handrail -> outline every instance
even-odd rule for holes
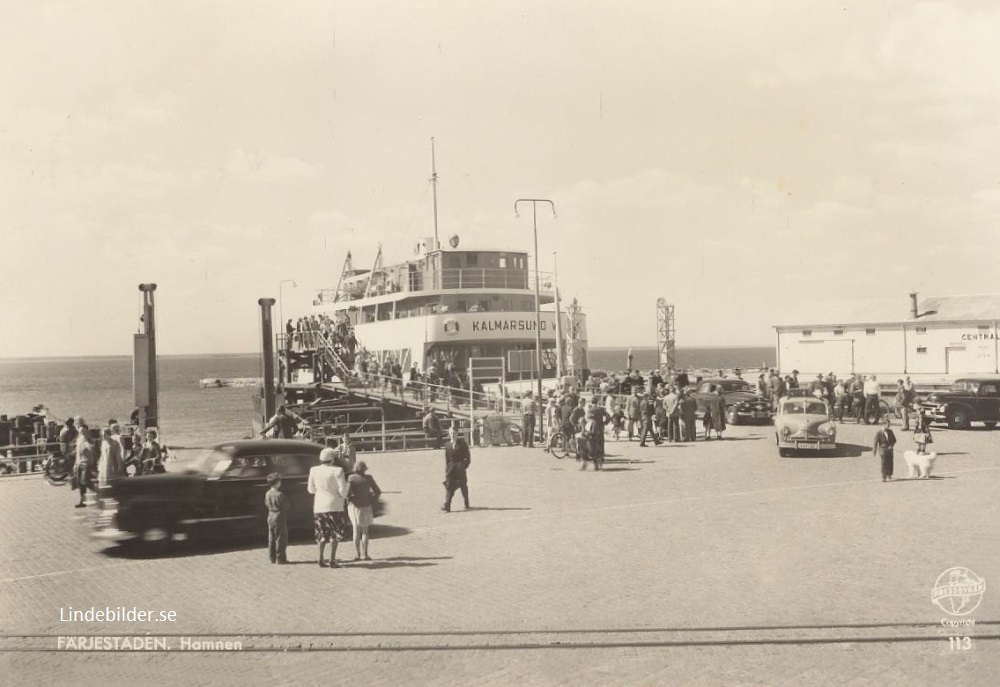
[[[364,298],[401,293],[412,293],[437,290],[472,289],[509,289],[530,291],[534,289],[535,275],[528,270],[507,268],[484,268],[467,267],[463,268],[446,268],[422,272],[409,272],[400,275],[400,281],[388,278],[388,270],[379,282],[366,286],[360,282],[340,285],[339,289],[324,288],[317,291],[319,304],[359,300]],[[539,272],[538,279],[540,289],[550,291],[554,289],[554,274],[549,272]]]

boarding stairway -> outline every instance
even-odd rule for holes
[[[349,366],[343,357],[350,354],[336,344],[331,332],[310,327],[291,335],[278,335],[278,348],[285,356],[285,365],[295,369],[312,368],[314,382],[306,384],[286,382],[284,388],[292,410],[308,423],[307,437],[323,444],[349,430],[359,450],[406,450],[429,447],[437,443],[425,435],[421,421],[429,410],[436,410],[443,431],[455,423],[462,433],[471,436],[473,424],[488,416],[505,415],[511,423],[520,424],[520,401],[507,398],[504,394],[487,391],[477,391],[421,381],[412,382],[374,372],[362,372]]]

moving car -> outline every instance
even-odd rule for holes
[[[920,409],[923,416],[937,422],[946,422],[951,429],[968,429],[972,422],[982,422],[989,429],[996,427],[1000,418],[1000,377],[994,376],[958,378],[947,391],[935,391],[920,402]]]
[[[290,499],[289,532],[311,532],[313,527],[312,498],[306,488],[309,469],[319,464],[319,453],[325,447],[311,442],[296,440],[259,439],[228,442],[203,451],[186,471],[121,478],[111,484],[109,497],[99,500],[96,521],[92,523],[92,536],[113,543],[137,542],[162,545],[189,539],[224,539],[250,535],[262,537],[266,534],[266,510],[264,503],[268,473],[277,472],[282,476],[282,490]]]
[[[769,422],[771,417],[769,402],[757,396],[752,386],[744,380],[737,378],[709,378],[701,381],[692,395],[698,403],[697,415],[702,418],[710,399],[717,394],[717,388],[722,388],[726,406],[726,420],[728,424],[734,425],[744,423],[764,423]]]
[[[812,397],[784,397],[779,401],[778,410],[774,417],[775,435],[780,457],[785,457],[798,450],[820,451],[836,449],[836,424],[831,420],[829,405],[826,401]]]

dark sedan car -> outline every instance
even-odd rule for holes
[[[771,415],[769,403],[755,394],[753,387],[746,381],[736,378],[709,378],[701,381],[692,395],[698,402],[697,416],[702,417],[711,397],[717,395],[717,390],[721,387],[726,406],[726,422],[733,425],[744,423],[761,423],[770,421]]]
[[[92,532],[95,537],[114,543],[139,542],[163,544],[192,538],[223,539],[254,534],[263,537],[266,532],[266,510],[264,503],[267,475],[275,471],[282,476],[282,491],[290,498],[289,525],[290,533],[311,531],[313,526],[312,499],[306,488],[309,470],[317,464],[322,445],[300,440],[242,440],[220,444],[201,453],[186,471],[163,474],[122,478],[113,482],[108,496],[100,500]]]

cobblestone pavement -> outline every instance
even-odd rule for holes
[[[997,532],[1000,431],[936,432],[937,479],[882,482],[870,446],[874,428],[849,424],[840,428],[841,452],[833,457],[778,458],[771,427],[731,427],[723,441],[641,448],[635,443],[610,441],[606,472],[581,471],[577,462],[522,448],[474,449],[470,480],[472,511],[440,512],[443,458],[437,451],[365,456],[389,506],[373,531],[372,561],[323,570],[315,564],[315,544],[301,541],[290,547],[291,566],[270,566],[262,542],[219,548],[195,547],[164,558],[132,559],[97,548],[73,522],[72,495],[35,478],[0,481],[5,527],[0,543],[0,672],[14,683],[134,683],[157,672],[180,684],[366,682],[371,684],[824,685],[997,684],[1000,672],[1000,593],[992,587],[1000,572]],[[987,590],[969,628],[947,632],[930,593],[940,573],[963,565],[987,580]],[[58,635],[146,635],[166,635],[172,652],[56,652]],[[103,606],[176,611],[177,622],[89,624],[59,622],[59,608]],[[243,643],[243,652],[178,652],[182,635],[201,641],[212,633]],[[950,650],[948,634],[973,636],[971,650]],[[902,430],[895,475],[906,476],[901,452],[913,444]],[[353,547],[341,544],[339,559],[353,559]]]

